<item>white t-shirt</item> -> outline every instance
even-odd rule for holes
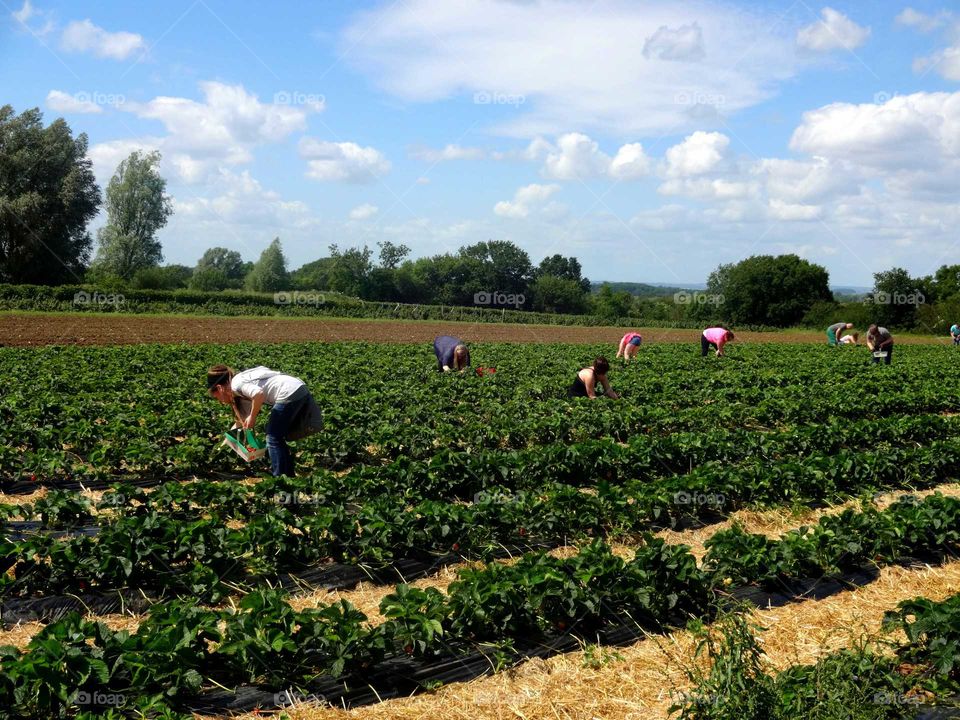
[[[304,382],[292,376],[285,375],[263,366],[259,366],[236,374],[231,381],[231,387],[234,393],[238,394],[251,399],[263,393],[265,404],[276,405],[285,402],[298,390],[304,386]]]

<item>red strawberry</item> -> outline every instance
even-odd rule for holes
[[[520,527],[518,531],[520,536],[522,536],[526,535],[526,530],[522,527]]]
[[[404,652],[409,655],[413,655],[413,649],[412,645],[409,644],[404,647]]]
[[[460,543],[454,543],[452,547],[453,552],[454,551],[458,551],[460,547],[459,544]]]

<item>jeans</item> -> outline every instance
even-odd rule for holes
[[[887,353],[887,354],[883,361],[887,365],[891,364],[893,348],[893,343],[884,348],[881,349]],[[881,358],[873,357],[873,363],[879,363]]]
[[[711,341],[706,338],[706,336],[701,335],[701,357],[706,357],[711,347],[717,349],[719,349],[718,345]]]
[[[279,403],[273,406],[266,428],[266,443],[271,464],[271,471],[274,476],[283,475],[293,477],[295,473],[295,466],[294,459],[286,442],[286,437],[290,430],[292,423],[309,398],[309,392],[284,403]]]

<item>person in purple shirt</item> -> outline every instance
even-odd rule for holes
[[[725,344],[734,340],[734,332],[721,327],[713,327],[703,331],[701,338],[701,356],[704,357],[708,354],[710,347],[716,348],[716,353],[717,357],[723,356],[723,349]]]
[[[456,370],[462,372],[471,365],[469,350],[461,340],[452,336],[443,335],[436,338],[434,342],[434,349],[438,363],[438,370],[445,372]]]

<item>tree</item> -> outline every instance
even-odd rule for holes
[[[397,268],[410,252],[410,248],[404,244],[397,245],[389,241],[377,242],[380,249],[380,267],[385,269],[392,270]]]
[[[596,295],[592,296],[592,313],[610,320],[628,316],[633,308],[634,298],[630,293],[623,291],[615,293],[608,284],[603,284]]]
[[[177,289],[186,287],[193,274],[192,269],[184,265],[175,264],[159,267],[144,268],[136,272],[130,284],[137,289],[151,289],[166,290]]]
[[[212,266],[194,268],[188,282],[188,286],[191,290],[206,291],[210,292],[223,290],[231,286],[231,281],[226,275],[224,271]]]
[[[933,283],[936,289],[937,301],[954,299],[960,296],[960,265],[943,265],[936,272],[933,278]],[[928,302],[932,299],[928,298]]]
[[[305,264],[290,274],[291,286],[300,290],[330,290],[329,280],[331,268],[334,262],[332,258],[321,258],[312,262]]]
[[[470,294],[477,291],[513,293],[525,293],[533,274],[533,267],[528,254],[510,241],[487,241],[460,248],[459,255],[462,259],[473,260],[478,263],[479,277],[470,278],[477,284]]]
[[[368,278],[372,268],[371,255],[371,250],[365,246],[361,249],[353,248],[341,251],[336,244],[329,246],[332,261],[329,278],[329,289],[356,297],[365,297],[367,289]]]
[[[922,287],[926,282],[921,279],[911,278],[907,270],[895,267],[890,270],[874,273],[874,290],[869,299],[874,307],[875,321],[879,324],[897,327],[911,327],[915,324],[918,306],[926,302],[929,289],[924,293]]]
[[[587,307],[587,295],[579,282],[570,278],[551,275],[541,275],[530,286],[533,308],[541,312],[572,313],[583,313]]]
[[[82,133],[74,139],[68,124],[59,118],[46,128],[42,127],[42,115],[37,108],[15,115],[11,105],[0,106],[0,281],[10,283],[57,284],[80,281],[90,256],[91,237],[86,228],[87,224],[98,212],[101,196],[93,175],[91,163],[87,157],[87,136]]]
[[[215,269],[221,272],[227,280],[239,283],[243,281],[245,274],[244,262],[239,252],[221,247],[215,247],[207,249],[196,265],[195,270]]]
[[[162,259],[162,248],[155,235],[166,223],[173,211],[171,199],[165,194],[166,182],[159,173],[160,154],[156,151],[144,154],[134,150],[118,167],[107,187],[106,196],[107,223],[98,233],[99,248],[95,263],[101,271],[129,281],[139,269],[157,266]]]
[[[584,292],[590,292],[591,286],[589,279],[583,278],[581,274],[581,266],[576,257],[565,258],[559,254],[555,254],[544,259],[534,272],[534,277],[551,276],[573,280],[581,286]]]
[[[289,285],[289,278],[286,268],[286,260],[283,254],[279,238],[275,238],[263,252],[251,271],[246,277],[245,282],[247,289],[258,292],[274,292],[286,289]]]
[[[775,256],[753,256],[733,265],[721,265],[708,277],[706,294],[691,294],[690,300],[699,316],[719,316],[732,324],[757,324],[784,327],[799,323],[809,309],[818,301],[828,301],[833,299],[829,286],[829,276],[825,268],[802,259],[794,254]]]

